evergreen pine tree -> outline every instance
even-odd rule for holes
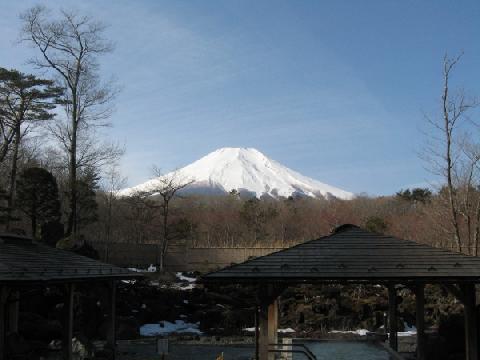
[[[60,205],[57,182],[53,175],[48,171],[42,168],[32,167],[24,170],[20,175],[17,181],[16,198],[17,196],[17,207],[29,217],[31,221],[31,226],[32,236],[35,237],[37,232],[37,225],[51,222],[58,221],[60,217]]]
[[[0,224],[5,224],[7,221],[9,211],[8,210],[8,196],[5,190],[1,189],[0,190]]]
[[[0,67],[0,134],[2,138],[0,149],[0,162],[4,159],[7,153],[10,152],[8,198],[8,205],[6,223],[7,230],[8,229],[12,211],[16,208],[15,204],[15,200],[17,173],[22,140],[32,124],[39,122],[53,119],[57,100],[63,91],[59,88],[55,86],[53,81],[39,78],[35,76],[22,73],[16,70],[8,70]]]
[[[84,226],[96,222],[98,219],[98,205],[96,199],[96,192],[99,187],[98,183],[100,178],[94,169],[88,168],[77,181],[76,189],[77,193],[77,208],[76,212],[77,216],[76,222],[78,226]]]

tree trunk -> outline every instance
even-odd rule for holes
[[[37,224],[36,217],[33,213],[31,221],[32,238],[34,238],[35,240],[36,234]]]
[[[163,236],[160,257],[160,271],[163,272],[164,270],[166,252],[168,247],[168,241],[169,233],[168,228],[169,206],[169,200],[164,197],[163,202],[164,200],[163,209]]]
[[[472,228],[472,223],[470,214],[467,213],[464,217],[466,222],[467,232],[466,242],[467,241],[465,248],[466,246],[466,252],[468,255],[472,255],[473,254],[472,247],[472,242],[473,244],[472,237],[472,231],[471,226]],[[467,210],[465,211],[468,211],[468,208],[466,208]]]
[[[478,245],[480,233],[480,198],[478,201],[477,199],[476,212],[475,230],[474,235],[474,256],[478,256]]]
[[[34,202],[32,206],[31,218],[31,222],[32,238],[34,238],[35,240],[37,224],[37,220],[36,211],[37,211],[36,206],[36,202]]]
[[[6,131],[4,126],[2,126],[1,130],[3,134],[2,144],[0,147],[0,163],[2,163],[7,155],[9,150],[10,145],[13,140],[14,137],[14,133],[9,134],[5,134],[5,130]]]
[[[77,181],[77,163],[76,159],[77,147],[77,132],[78,128],[77,109],[77,101],[76,92],[72,90],[72,107],[71,124],[72,128],[71,141],[69,152],[70,152],[69,167],[70,205],[67,229],[66,234],[67,237],[72,236],[74,241],[76,241],[77,231],[77,193],[76,189]]]
[[[447,143],[445,157],[446,157],[447,165],[446,171],[448,192],[450,209],[451,213],[451,220],[454,227],[454,239],[457,246],[457,249],[460,253],[462,250],[462,246],[457,215],[457,210],[455,202],[454,193],[454,189],[452,177],[452,166],[453,168],[451,152],[452,140],[452,128],[450,122],[449,112],[448,107],[448,78],[449,74],[448,71],[445,71],[444,76],[444,90],[442,98],[443,106],[444,128]]]
[[[111,227],[112,211],[113,193],[111,190],[108,197],[108,198],[107,216],[106,227],[106,229],[105,252],[104,261],[108,263],[108,257],[109,245],[111,233]]]
[[[21,139],[21,131],[20,122],[17,122],[15,129],[15,136],[13,152],[12,156],[12,160],[9,183],[10,182],[9,188],[8,199],[8,203],[6,223],[6,227],[7,231],[10,230],[12,212],[13,212],[15,204],[15,200],[16,178],[17,171],[18,155],[19,147]]]

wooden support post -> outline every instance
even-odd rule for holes
[[[278,343],[278,300],[276,299],[269,305],[268,312],[268,321],[269,319],[268,330],[269,340],[270,344],[274,344]]]
[[[74,311],[74,284],[70,283],[65,286],[66,291],[65,298],[65,308],[64,329],[62,345],[65,360],[72,360],[73,356],[72,351],[73,325]]]
[[[115,279],[108,284],[109,294],[109,314],[108,312],[109,325],[107,337],[107,343],[108,347],[112,350],[113,354],[113,359],[115,359],[116,343],[116,284]]]
[[[254,318],[255,324],[255,360],[259,360],[259,308],[257,305],[255,308],[255,320]]]
[[[478,329],[477,324],[476,301],[476,293],[475,284],[466,284],[462,286],[464,298],[465,335],[465,339],[466,343],[465,346],[466,360],[478,360]]]
[[[8,332],[18,333],[19,310],[19,290],[10,292],[10,294],[8,304]]]
[[[6,328],[5,323],[6,325],[6,311],[5,311],[8,295],[8,289],[4,286],[0,286],[0,360],[2,360],[6,359],[5,338]]]
[[[268,303],[261,303],[259,311],[259,351],[258,349],[259,356],[259,360],[268,360],[269,339],[268,334]]]
[[[396,351],[398,350],[397,333],[397,322],[396,295],[395,284],[389,284],[388,287],[389,312],[389,344],[392,349]]]
[[[424,284],[417,284],[415,289],[416,303],[416,317],[417,339],[417,355],[416,360],[425,360],[425,332],[424,309]]]
[[[275,349],[275,347],[268,345],[278,343],[277,335],[278,321],[278,304],[277,299],[283,289],[274,285],[269,285],[259,289],[258,295],[259,309],[259,319],[258,323],[259,325],[258,348],[258,360],[272,360],[276,357],[274,352],[269,352],[269,349]]]
[[[268,340],[269,344],[278,344],[278,299],[275,299],[268,307]],[[269,353],[269,359],[273,360],[275,357],[275,353]],[[278,348],[276,347],[270,347],[273,348]]]

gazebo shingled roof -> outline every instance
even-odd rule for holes
[[[142,276],[125,269],[108,264],[71,252],[46,246],[33,241],[29,238],[20,236],[10,235],[0,235],[0,284],[43,282],[65,282],[88,281],[111,279],[122,279]]]
[[[72,340],[73,336],[74,304],[75,283],[83,282],[88,284],[92,282],[104,283],[109,291],[107,345],[115,353],[116,339],[115,311],[116,307],[116,282],[121,279],[142,277],[142,275],[71,252],[50,247],[37,243],[30,238],[8,234],[0,235],[0,360],[7,359],[5,342],[7,333],[18,333],[20,289],[51,284],[65,286],[64,301],[65,314],[62,344],[65,359],[73,359]]]
[[[366,282],[418,282],[439,283],[480,282],[480,258],[466,255],[402,239],[370,232],[353,225],[347,224],[339,227],[330,235],[264,256],[260,257],[207,274],[202,278],[206,282],[226,281],[233,282],[307,282],[311,281]]]
[[[466,341],[465,351],[467,360],[478,359],[476,292],[475,284],[480,282],[480,258],[465,255],[389,236],[373,233],[354,225],[346,224],[339,227],[330,235],[310,241],[264,256],[260,257],[207,274],[202,277],[204,283],[252,284],[256,286],[258,305],[256,312],[256,358],[260,360],[271,360],[278,351],[277,345],[278,313],[278,297],[285,286],[304,283],[368,283],[383,284],[388,287],[389,344],[392,349],[397,350],[397,297],[395,284],[406,284],[415,292],[416,304],[417,347],[417,360],[425,360],[424,286],[434,283],[443,285],[461,301],[464,306]]]

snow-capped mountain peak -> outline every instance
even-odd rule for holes
[[[253,148],[231,148],[227,147],[219,149],[180,169],[175,172],[175,177],[184,181],[194,181],[186,188],[187,192],[214,193],[229,192],[234,189],[242,193],[250,193],[258,197],[265,195],[276,197],[287,197],[292,195],[316,197],[336,197],[342,199],[352,199],[354,194],[320,182],[300,174],[269,158],[259,151]],[[127,196],[137,191],[149,191],[158,183],[158,179],[154,179],[134,187],[122,190],[119,195]],[[164,177],[171,177],[174,173],[168,173]]]

